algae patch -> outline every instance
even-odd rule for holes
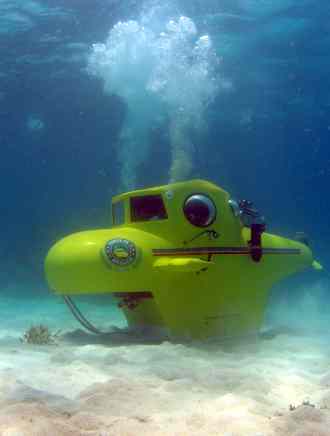
[[[23,335],[20,339],[21,342],[30,344],[39,345],[57,345],[57,340],[61,330],[59,330],[53,334],[46,325],[41,324],[39,325],[31,326]]]

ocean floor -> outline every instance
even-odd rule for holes
[[[270,327],[270,331],[256,340],[246,340],[240,343],[172,343],[165,339],[130,334],[125,328],[125,322],[110,299],[91,303],[84,299],[77,302],[85,314],[99,326],[113,326],[112,333],[98,336],[84,332],[72,317],[62,300],[49,294],[46,288],[24,294],[23,289],[11,289],[10,285],[2,295],[0,301],[1,328],[0,333],[0,436],[65,436],[69,435],[108,436],[186,436],[218,435],[225,436],[326,436],[330,435],[330,334],[285,327]],[[21,342],[22,335],[31,325],[45,323],[54,333],[61,329],[56,345],[37,346]]]

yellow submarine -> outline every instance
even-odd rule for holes
[[[312,253],[305,239],[293,240],[267,233],[264,218],[250,201],[236,201],[224,190],[212,183],[199,179],[129,192],[114,197],[112,201],[112,228],[79,232],[68,236],[56,243],[49,251],[45,261],[46,276],[50,287],[55,293],[63,296],[74,314],[89,330],[98,333],[97,329],[87,321],[70,297],[80,294],[91,294],[112,293],[125,316],[130,327],[138,329],[164,329],[172,337],[203,339],[213,337],[232,337],[258,333],[262,323],[270,287],[281,279],[310,267],[321,269],[320,264],[313,260]]]

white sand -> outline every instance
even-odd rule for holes
[[[252,436],[325,436],[330,434],[330,388],[329,341],[320,335],[301,333],[294,329],[279,329],[274,337],[237,344],[177,344],[166,341],[157,343],[149,338],[134,337],[119,332],[99,337],[79,331],[79,326],[71,318],[64,305],[49,297],[22,300],[19,306],[17,296],[7,296],[0,300],[1,331],[0,338],[0,436],[110,435],[123,436],[193,435]],[[57,346],[34,346],[20,343],[19,337],[31,324],[45,321],[54,331],[61,327],[65,329]],[[93,319],[100,325],[105,318],[104,306],[83,306],[89,311],[94,307]],[[120,315],[112,309],[108,317],[118,325],[124,325]]]

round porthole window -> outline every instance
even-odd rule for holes
[[[206,227],[212,224],[216,217],[216,208],[214,202],[207,196],[203,194],[193,194],[187,198],[184,204],[183,209],[184,214],[187,220],[193,225],[199,227]]]

